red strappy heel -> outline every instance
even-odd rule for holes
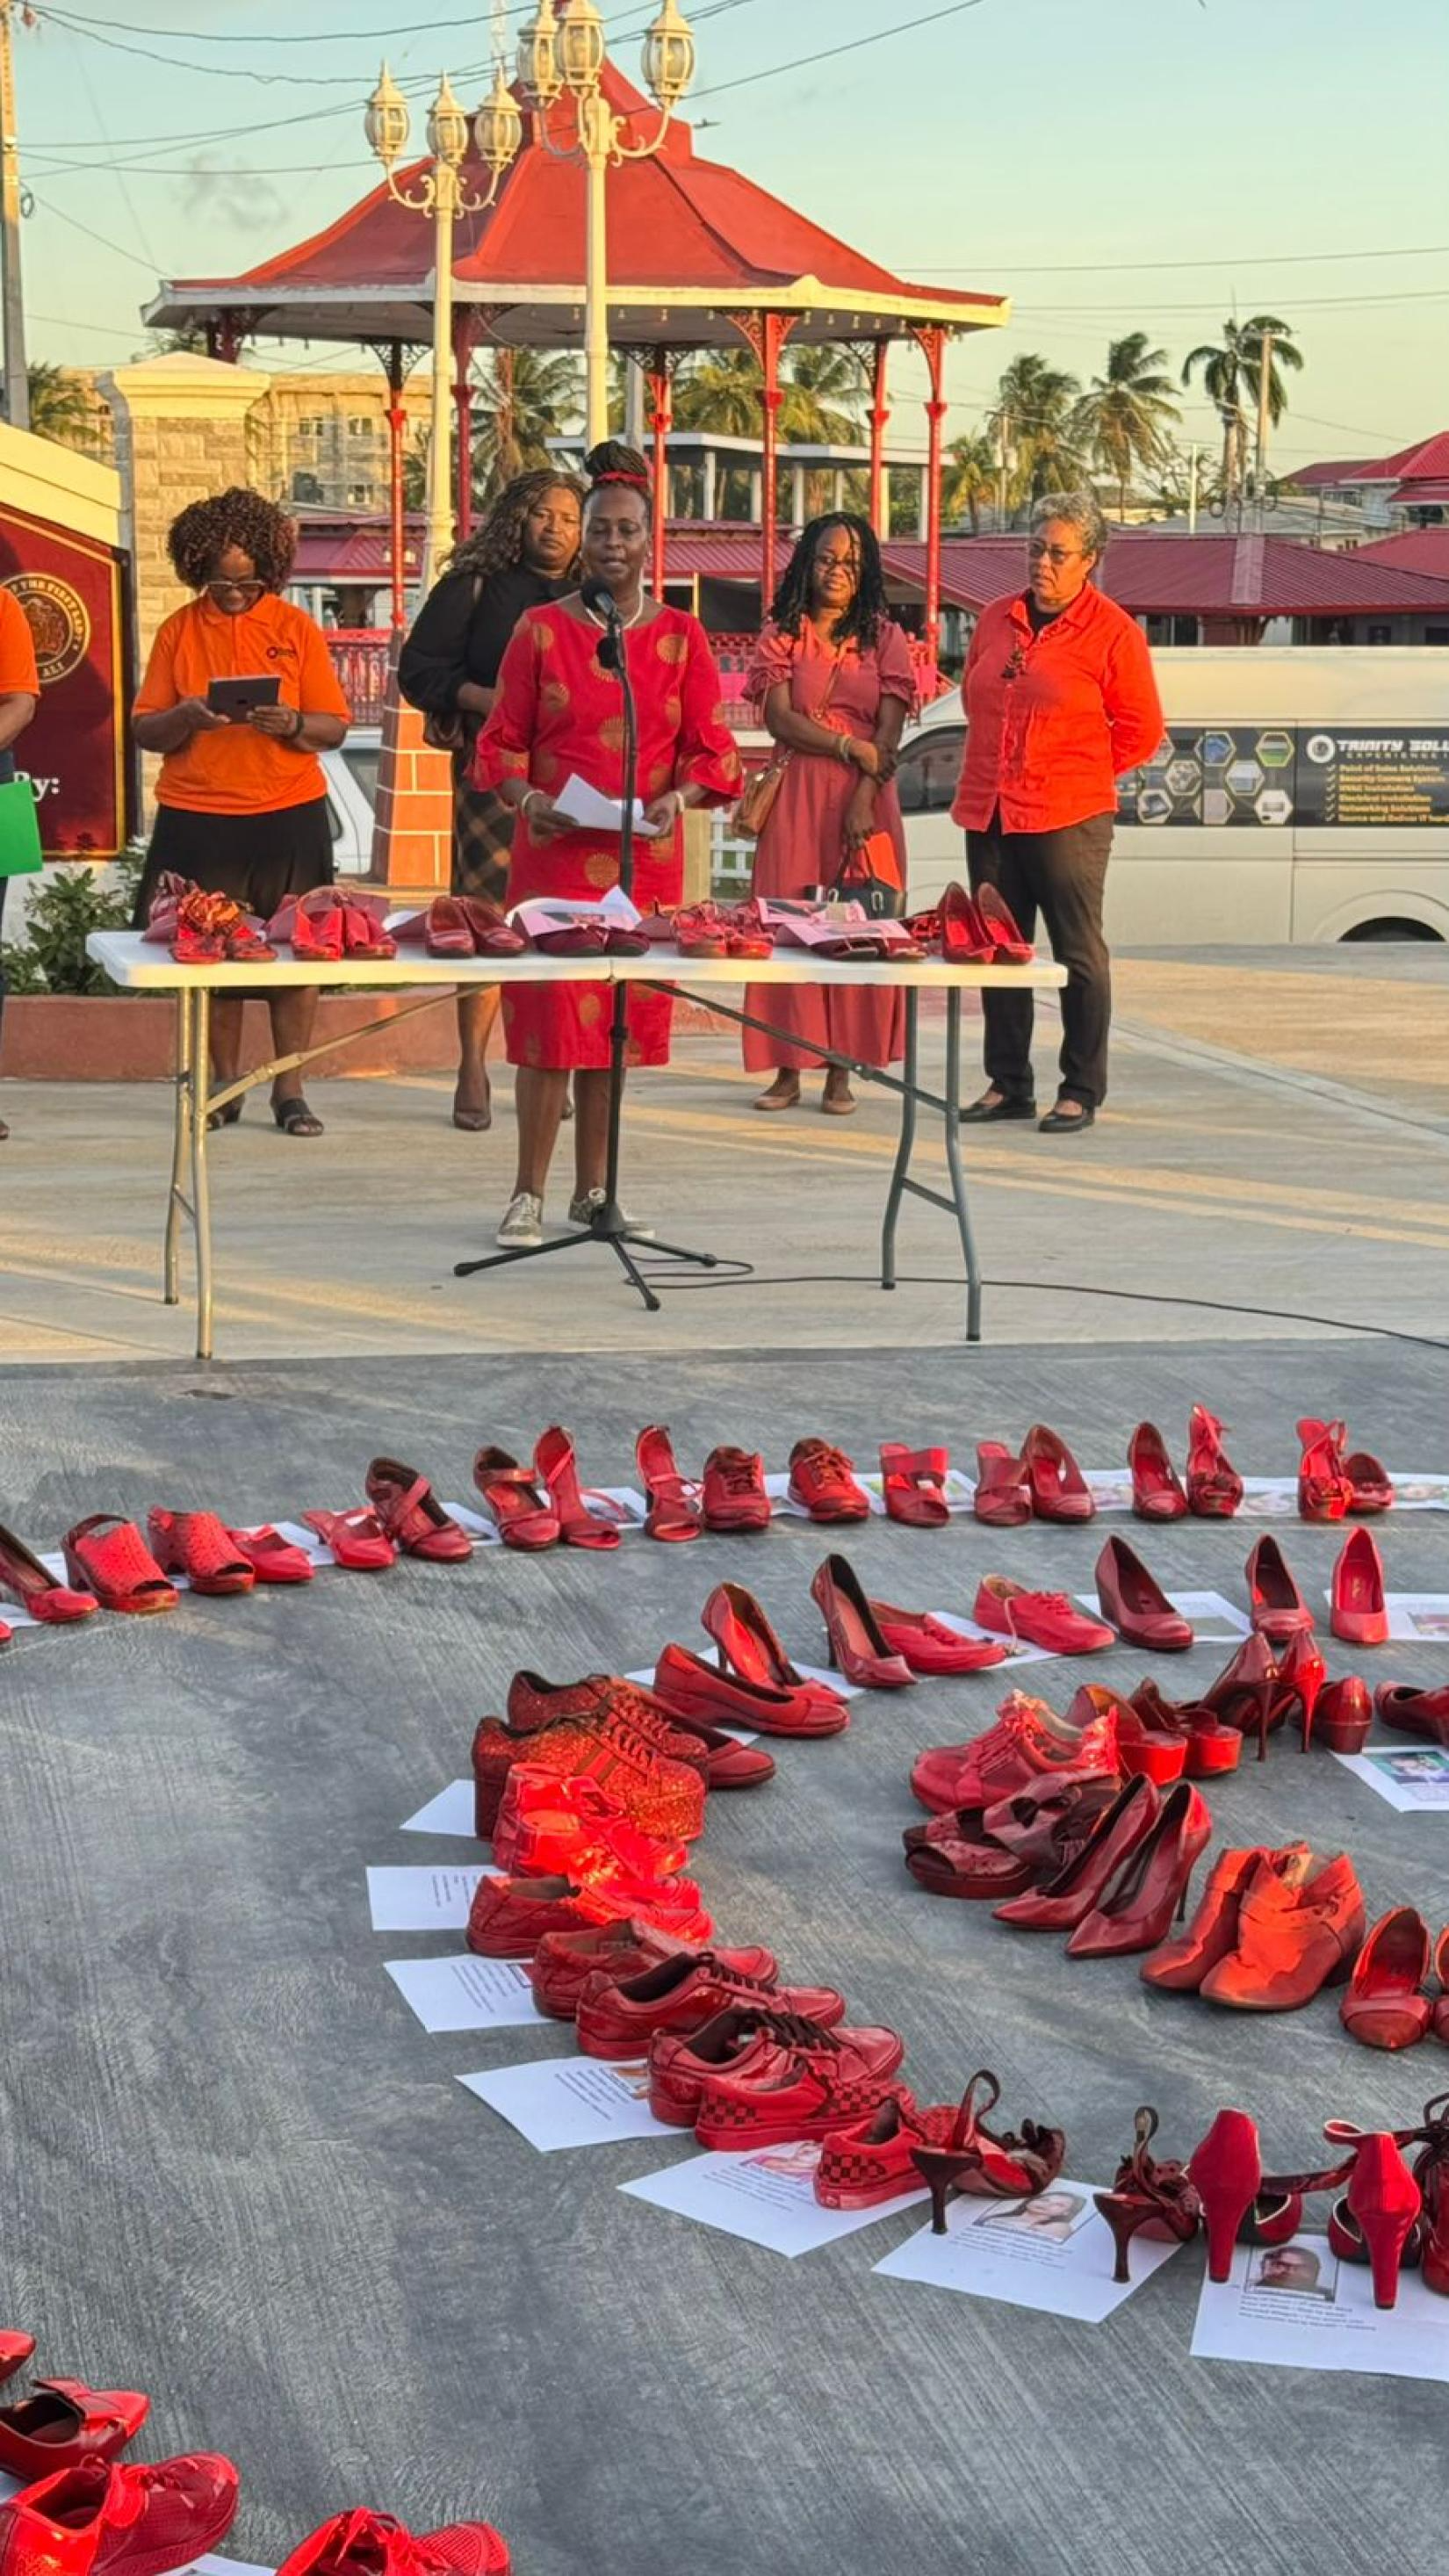
[[[884,1499],[887,1516],[909,1527],[943,1527],[950,1515],[943,1484],[949,1468],[949,1453],[944,1447],[909,1452],[902,1444],[881,1444],[880,1455]]]
[[[365,1482],[366,1495],[385,1531],[401,1551],[428,1561],[461,1562],[472,1557],[473,1540],[437,1501],[430,1482],[409,1466],[380,1456],[370,1463]]]
[[[824,1561],[811,1581],[811,1594],[821,1612],[826,1626],[828,1661],[860,1688],[891,1689],[914,1685],[915,1677],[904,1657],[889,1650],[855,1571],[841,1554],[833,1554]]]
[[[662,1542],[686,1542],[702,1536],[704,1528],[701,1488],[697,1482],[684,1477],[678,1467],[667,1426],[659,1425],[641,1429],[636,1442],[636,1458],[647,1496],[645,1534]]]
[[[1155,2108],[1142,2105],[1134,2116],[1134,2147],[1120,2163],[1110,2191],[1093,2194],[1095,2207],[1111,2229],[1116,2251],[1114,2282],[1130,2282],[1129,2250],[1132,2239],[1138,2232],[1186,2243],[1197,2233],[1201,2215],[1200,2200],[1183,2163],[1154,2160],[1149,2151],[1160,2122]]]
[[[558,1543],[561,1534],[558,1515],[547,1506],[531,1471],[498,1446],[481,1446],[473,1463],[473,1480],[488,1513],[498,1529],[505,1545],[526,1551],[538,1551]]]
[[[541,1434],[535,1449],[535,1468],[546,1489],[563,1544],[586,1549],[613,1550],[619,1545],[620,1534],[617,1524],[589,1512],[585,1495],[579,1484],[575,1446],[571,1433],[554,1425]]]
[[[44,1624],[66,1624],[94,1614],[99,1605],[92,1591],[69,1589],[60,1583],[20,1539],[0,1526],[0,1598],[6,1598],[25,1608],[34,1619]]]
[[[1239,1509],[1243,1498],[1243,1481],[1228,1460],[1222,1446],[1223,1424],[1201,1404],[1193,1404],[1190,1417],[1186,1485],[1189,1511],[1197,1517],[1230,1517]]]
[[[992,1527],[1012,1527],[1024,1525],[1032,1519],[1032,1489],[1025,1461],[999,1442],[982,1442],[977,1446],[977,1479],[973,1501],[974,1517]]]
[[[1000,2085],[992,2071],[980,2068],[969,2078],[947,2142],[941,2146],[922,2142],[912,2147],[912,2160],[931,2194],[933,2234],[947,2233],[947,2204],[952,2190],[988,2197],[1032,2196],[1046,2188],[1061,2171],[1066,2149],[1065,2133],[1026,2121],[1020,2134],[993,2135],[984,2126],[984,2117],[1000,2099]],[[977,2104],[978,2087],[984,2098]]]
[[[1298,1473],[1298,1507],[1300,1518],[1313,1522],[1341,1521],[1353,1502],[1353,1485],[1345,1470],[1343,1451],[1345,1427],[1342,1422],[1327,1423],[1308,1416],[1296,1424],[1302,1452]]]

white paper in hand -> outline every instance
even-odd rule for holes
[[[571,772],[563,787],[553,799],[555,812],[580,831],[619,834],[623,827],[623,800],[606,796],[575,774]],[[653,829],[644,822],[644,807],[636,797],[633,809],[634,830],[640,837],[654,837]]]

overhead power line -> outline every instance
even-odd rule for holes
[[[861,37],[765,68],[722,83],[709,84],[691,94],[697,98],[714,97],[804,68],[813,69],[822,63],[888,41],[897,36],[962,14],[984,4],[984,0],[951,0],[951,4],[923,16],[898,22]]]
[[[1221,254],[1166,261],[1118,261],[1028,264],[1011,259],[1012,272],[1018,276],[1073,274],[1133,274],[1167,270],[1242,269],[1303,264],[1345,263],[1449,255],[1449,244],[1291,254]],[[943,276],[979,274],[981,267],[993,264],[990,258],[969,268],[907,261],[923,274]]]

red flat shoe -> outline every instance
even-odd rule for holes
[[[1340,1521],[1346,1514],[1353,1499],[1353,1486],[1345,1471],[1343,1453],[1344,1426],[1340,1421],[1329,1424],[1309,1416],[1299,1421],[1297,1428],[1303,1452],[1298,1471],[1298,1508],[1301,1519],[1314,1522]]]
[[[403,1463],[379,1456],[371,1461],[364,1481],[367,1499],[388,1537],[401,1552],[432,1562],[460,1563],[472,1557],[474,1543],[462,1527],[443,1510],[428,1480]]]
[[[398,924],[393,935],[399,943],[410,944],[421,941],[428,956],[435,958],[472,958],[476,952],[471,927],[457,898],[439,895],[420,913]]]
[[[579,1999],[576,2018],[579,2046],[587,2056],[628,2059],[646,2056],[656,2033],[693,2034],[722,2011],[765,2003],[772,2011],[797,2015],[830,2029],[845,2020],[845,1998],[832,1988],[780,1988],[773,1978],[761,1982],[723,1968],[716,1953],[680,1953],[623,1981],[601,1971],[590,1979]]]
[[[1019,1929],[1069,1932],[1091,1915],[1124,1863],[1154,1828],[1162,1806],[1151,1780],[1140,1777],[1129,1781],[1099,1819],[1093,1832],[1072,1861],[1037,1891],[1012,1898],[995,1909],[996,1919]]]
[[[61,1584],[19,1538],[0,1526],[0,1599],[9,1599],[27,1610],[34,1619],[45,1624],[67,1624],[94,1614],[100,1604],[89,1590],[73,1590]]]
[[[1212,1817],[1198,1790],[1184,1779],[1166,1792],[1149,1832],[1140,1840],[1094,1908],[1069,1936],[1067,1954],[1074,1957],[1121,1955],[1153,1949],[1165,1937],[1173,1918],[1184,1914],[1192,1871],[1212,1837]]]
[[[1294,1869],[1259,1870],[1241,1895],[1237,1947],[1204,1977],[1198,1990],[1212,2001],[1243,2010],[1270,2011],[1298,2009],[1325,1985],[1346,1982],[1366,1933],[1365,1910],[1357,1876],[1346,1853],[1326,1861],[1312,1853]]]
[[[556,1425],[541,1433],[535,1449],[535,1467],[539,1479],[545,1487],[562,1543],[583,1549],[610,1550],[617,1548],[621,1537],[617,1523],[593,1515],[587,1508],[587,1498],[579,1485],[575,1447],[572,1435]]]
[[[1132,1483],[1132,1510],[1137,1517],[1155,1521],[1172,1520],[1185,1516],[1189,1509],[1187,1494],[1172,1464],[1163,1435],[1155,1424],[1145,1421],[1138,1425],[1129,1442],[1128,1459]]]
[[[559,1518],[540,1492],[534,1474],[499,1446],[483,1446],[477,1451],[473,1465],[473,1481],[488,1514],[499,1531],[505,1545],[530,1553],[558,1544],[561,1534]]]
[[[1040,1793],[1046,1783],[1077,1781],[1082,1775],[1105,1774],[1116,1787],[1120,1769],[1115,1721],[1110,1715],[1081,1730],[1055,1715],[1046,1703],[1014,1690],[1001,1705],[995,1724],[965,1744],[933,1748],[919,1757],[910,1774],[911,1790],[921,1804],[936,1813],[971,1807],[988,1808],[1018,1794]]]
[[[239,2477],[233,2464],[219,2455],[200,2453],[144,2464],[88,2459],[23,2489],[0,2508],[0,2566],[13,2576],[22,2569],[45,2570],[52,2576],[166,2576],[216,2547],[230,2528],[237,2509]]]
[[[1032,1490],[1025,1462],[1000,1443],[984,1441],[977,1446],[977,1479],[973,1500],[973,1515],[987,1525],[998,1527],[1019,1527],[1032,1519]]]
[[[258,1581],[281,1585],[298,1585],[311,1582],[314,1572],[311,1558],[303,1548],[285,1540],[273,1525],[263,1525],[253,1531],[227,1530],[227,1536],[241,1557],[252,1569]]]
[[[712,1450],[705,1462],[702,1486],[702,1509],[705,1526],[714,1532],[767,1529],[772,1511],[765,1487],[762,1457],[736,1448],[721,1445]]]
[[[1073,1656],[1105,1650],[1117,1644],[1116,1630],[1081,1610],[1063,1593],[1034,1592],[1008,1578],[993,1575],[982,1578],[971,1612],[974,1623],[992,1633],[1037,1644],[1048,1653]]]
[[[687,1648],[667,1643],[655,1666],[653,1688],[668,1710],[689,1721],[700,1720],[713,1727],[732,1727],[780,1736],[810,1738],[834,1735],[844,1730],[850,1720],[845,1702],[811,1682],[802,1680],[796,1688],[781,1688],[746,1680],[710,1664]]]
[[[1197,1517],[1230,1517],[1239,1509],[1243,1496],[1242,1479],[1232,1467],[1222,1447],[1223,1424],[1201,1404],[1194,1404],[1190,1415],[1186,1486],[1189,1511]]]
[[[891,2089],[891,2080],[904,2058],[904,2043],[897,2033],[882,2027],[835,2027],[830,2029],[786,2015],[774,2026],[780,2042],[778,2053],[767,2062],[743,2062],[704,2081],[694,2136],[709,2151],[738,2151],[829,2136],[830,2132],[875,2110]]]
[[[325,887],[306,892],[297,902],[290,937],[294,957],[297,961],[338,962],[344,954],[344,931],[341,907],[333,888]]]
[[[838,1448],[817,1437],[798,1440],[790,1453],[789,1499],[803,1506],[813,1520],[826,1523],[853,1522],[869,1517],[869,1499],[854,1477],[853,1462]]]
[[[552,2019],[573,2022],[585,1986],[601,1971],[617,1982],[633,1977],[669,1958],[703,1956],[699,1949],[647,1925],[623,1919],[577,1931],[549,1930],[537,1944],[528,1973],[538,2009]],[[756,1987],[772,1984],[778,1975],[778,1961],[766,1948],[716,1949],[711,1954],[727,1973],[735,1973]]]
[[[1368,1530],[1356,1529],[1348,1537],[1332,1571],[1331,1630],[1338,1639],[1367,1647],[1388,1642],[1389,1627],[1384,1590],[1384,1570],[1376,1542]]]
[[[136,1525],[111,1514],[94,1514],[76,1525],[62,1540],[62,1551],[71,1587],[94,1597],[103,1609],[136,1615],[150,1615],[175,1609],[180,1596],[148,1550]]]
[[[474,956],[504,958],[525,953],[529,943],[496,904],[481,896],[452,897],[471,939]]]
[[[701,1623],[716,1645],[721,1671],[728,1669],[743,1681],[781,1694],[800,1694],[819,1709],[826,1723],[805,1731],[838,1732],[849,1721],[846,1701],[828,1683],[803,1676],[790,1660],[760,1603],[747,1589],[730,1581],[715,1586],[701,1612]]]
[[[95,2391],[82,2382],[66,2379],[37,2380],[30,2396],[0,2410],[0,2469],[26,2484],[76,2466],[83,2460],[108,2461],[117,2455],[141,2428],[149,2411],[149,2399],[138,2391]]]
[[[1356,1451],[1343,1458],[1343,1472],[1352,1489],[1352,1497],[1347,1507],[1348,1517],[1362,1517],[1377,1514],[1392,1507],[1395,1497],[1393,1484],[1382,1462],[1371,1453]]]
[[[970,2077],[947,2138],[941,2146],[915,2147],[912,2160],[931,2194],[933,2234],[947,2233],[947,2206],[952,2190],[971,2196],[1015,2198],[1034,2196],[1049,2186],[1063,2167],[1066,2143],[1064,2133],[1026,2120],[1021,2133],[992,2134],[984,2125],[984,2116],[1000,2099],[999,2081],[988,2069],[979,2069]],[[978,2087],[984,2098],[977,2107]]]
[[[492,2525],[478,2521],[450,2525],[416,2535],[387,2515],[358,2508],[331,2518],[289,2554],[277,2576],[510,2576],[512,2561],[506,2540]]]
[[[949,1452],[942,1447],[910,1452],[901,1444],[883,1444],[879,1449],[886,1516],[906,1526],[937,1527],[946,1525],[950,1512],[943,1484],[949,1468]]]
[[[1373,1706],[1378,1719],[1390,1729],[1411,1735],[1433,1744],[1449,1747],[1449,1685],[1426,1690],[1403,1684],[1382,1684],[1374,1691]]]
[[[224,951],[227,962],[256,963],[276,962],[277,951],[267,940],[259,923],[245,916],[225,934]]]
[[[1362,1752],[1373,1724],[1373,1698],[1365,1682],[1357,1676],[1346,1676],[1327,1685],[1319,1698],[1316,1714],[1316,1732],[1325,1749],[1332,1753],[1353,1755]]]
[[[1432,2009],[1429,1997],[1420,1991],[1430,1971],[1430,1933],[1421,1915],[1411,1906],[1399,1906],[1384,1914],[1369,1931],[1339,2006],[1342,2025],[1361,2045],[1394,2051],[1419,2043],[1430,2029]]]
[[[546,1935],[624,1921],[656,1929],[689,1944],[703,1944],[712,1937],[713,1920],[699,1905],[690,1881],[674,1883],[600,1874],[581,1886],[566,1878],[481,1878],[475,1891],[465,1935],[466,1947],[478,1956],[529,1960]]]
[[[916,1677],[902,1655],[889,1650],[854,1570],[843,1556],[834,1553],[825,1560],[812,1579],[811,1592],[826,1625],[828,1661],[859,1688],[894,1689],[913,1685]]]
[[[251,1592],[256,1579],[254,1568],[240,1553],[230,1533],[215,1514],[207,1512],[176,1513],[154,1508],[148,1515],[148,1535],[157,1564],[165,1573],[186,1575],[194,1592],[222,1596]]]
[[[868,1605],[888,1651],[903,1658],[918,1675],[947,1676],[972,1672],[996,1665],[1006,1659],[1008,1648],[993,1641],[966,1638],[930,1614],[905,1609],[872,1598]]]
[[[33,2357],[36,2347],[35,2338],[22,2332],[12,2331],[0,2331],[0,2386],[4,2384]]]
[[[636,1438],[636,1459],[646,1495],[645,1535],[666,1543],[691,1541],[703,1535],[704,1521],[700,1486],[680,1473],[667,1426],[647,1426]]]
[[[1124,1539],[1114,1536],[1106,1540],[1095,1569],[1096,1590],[1103,1615],[1126,1641],[1154,1652],[1176,1652],[1191,1648],[1195,1635],[1188,1621],[1177,1612],[1149,1570]]]
[[[1095,1504],[1075,1459],[1061,1438],[1043,1424],[1031,1427],[1023,1444],[1022,1459],[1030,1484],[1035,1517],[1054,1522],[1081,1522],[1094,1516]]]
[[[1246,1572],[1252,1628],[1276,1644],[1284,1643],[1297,1632],[1313,1630],[1314,1616],[1285,1560],[1279,1541],[1269,1533],[1257,1537],[1247,1560]]]
[[[337,1565],[345,1570],[385,1570],[396,1563],[397,1551],[375,1512],[363,1506],[346,1512],[306,1511],[300,1516],[305,1525],[313,1529],[331,1551]]]

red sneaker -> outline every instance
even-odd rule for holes
[[[845,2211],[866,2208],[923,2188],[920,2172],[913,2159],[913,2146],[946,2147],[956,2118],[955,2106],[918,2107],[908,2089],[896,2086],[871,2114],[828,2134],[815,2172],[815,2199],[826,2208]]]
[[[768,1997],[762,1997],[758,2006],[730,2007],[691,2035],[663,2033],[649,2044],[649,2099],[652,2115],[667,2125],[693,2129],[700,2107],[706,2082],[720,2072],[779,2060],[782,2054],[779,2031],[768,2010]]]
[[[991,1667],[1006,1659],[1008,1648],[993,1641],[966,1638],[930,1614],[906,1609],[872,1598],[869,1607],[888,1649],[905,1660],[915,1674],[947,1677]]]
[[[976,1625],[1003,1636],[1025,1640],[1057,1655],[1074,1656],[1105,1650],[1117,1642],[1114,1629],[1084,1612],[1063,1593],[1034,1592],[1006,1577],[987,1576],[981,1581],[971,1614]]]
[[[596,1714],[561,1718],[523,1734],[493,1716],[481,1720],[473,1739],[472,1760],[475,1783],[475,1829],[481,1840],[491,1837],[508,1771],[520,1759],[560,1776],[593,1778],[639,1830],[665,1839],[691,1841],[703,1831],[706,1789],[698,1767],[661,1757],[648,1739],[624,1716],[605,1706]]]
[[[237,2509],[239,2475],[232,2463],[219,2455],[199,2453],[141,2465],[90,2459],[23,2489],[0,2509],[0,2567],[6,2576],[111,2576],[165,2576],[216,2547],[230,2528]]]
[[[845,2000],[835,1989],[780,1989],[773,1980],[748,1979],[724,1968],[717,1953],[679,1954],[623,1981],[603,1970],[590,1979],[580,1997],[577,2010],[578,2043],[586,2054],[603,2057],[645,2056],[656,2033],[693,2033],[721,2012],[766,2001],[772,2011],[795,2014],[831,2028],[845,2018]]]
[[[663,1931],[687,1944],[704,1944],[714,1931],[711,1917],[699,1905],[698,1891],[688,1879],[647,1882],[623,1875],[593,1877],[583,1886],[563,1877],[530,1879],[481,1878],[476,1889],[466,1931],[467,1947],[479,1956],[529,1960],[548,1933],[591,1929],[605,1923],[635,1921]]]
[[[772,1509],[765,1489],[762,1457],[733,1447],[721,1446],[714,1449],[705,1462],[702,1485],[702,1509],[706,1528],[716,1531],[758,1530],[768,1527]]]
[[[772,1735],[806,1737],[831,1735],[842,1731],[849,1722],[846,1704],[835,1694],[803,1680],[796,1689],[786,1690],[742,1680],[709,1664],[688,1649],[672,1643],[665,1647],[655,1667],[654,1691],[666,1707],[682,1717],[755,1730]]]
[[[869,1517],[869,1498],[854,1476],[853,1463],[840,1448],[814,1437],[797,1440],[790,1454],[789,1499],[805,1507],[812,1519],[824,1523],[853,1522]]]
[[[539,1942],[530,1965],[530,1980],[539,2010],[554,2019],[573,2022],[584,1986],[600,1971],[619,1983],[669,1959],[701,1956],[699,1948],[642,1922],[625,1919],[576,1931],[550,1930]],[[714,1948],[711,1954],[722,1969],[758,1987],[773,1984],[779,1973],[775,1954],[763,1947],[732,1949]]]
[[[1081,1729],[1056,1716],[1045,1702],[1014,1691],[1002,1705],[995,1725],[967,1744],[936,1748],[919,1757],[910,1777],[913,1792],[921,1803],[936,1812],[988,1805],[1041,1786],[1054,1775],[1117,1775],[1120,1769],[1115,1721],[1110,1713]]]
[[[93,2390],[84,2383],[65,2378],[36,2381],[31,2395],[0,2411],[0,2468],[27,2485],[87,2460],[110,2461],[137,2434],[149,2411],[149,2399],[138,2392]]]
[[[591,1674],[572,1684],[553,1685],[537,1672],[522,1670],[513,1675],[507,1697],[507,1724],[519,1734],[534,1733],[561,1718],[622,1717],[662,1758],[681,1762],[708,1778],[708,1760],[698,1735],[677,1723],[661,1699],[645,1687],[606,1673]]]
[[[883,2026],[826,2029],[785,2016],[775,2026],[781,2044],[776,2055],[756,2064],[744,2063],[706,2077],[694,2130],[699,2143],[709,2149],[727,2151],[829,2136],[830,2132],[874,2111],[892,2089],[891,2080],[904,2058],[904,2041]]]
[[[493,2526],[480,2522],[458,2523],[416,2536],[390,2516],[360,2509],[332,2517],[286,2557],[277,2576],[509,2576],[511,2560],[507,2543]]]
[[[592,1779],[561,1777],[524,1762],[510,1770],[496,1820],[493,1841],[495,1864],[519,1877],[562,1875],[582,1884],[601,1868],[620,1869],[646,1879],[668,1877],[683,1868],[687,1855],[686,1845],[649,1836],[632,1826],[614,1801]]]
[[[1027,1433],[1021,1456],[1031,1489],[1034,1514],[1037,1518],[1058,1522],[1087,1520],[1095,1514],[1095,1504],[1074,1457],[1060,1436],[1046,1426],[1037,1423]]]

